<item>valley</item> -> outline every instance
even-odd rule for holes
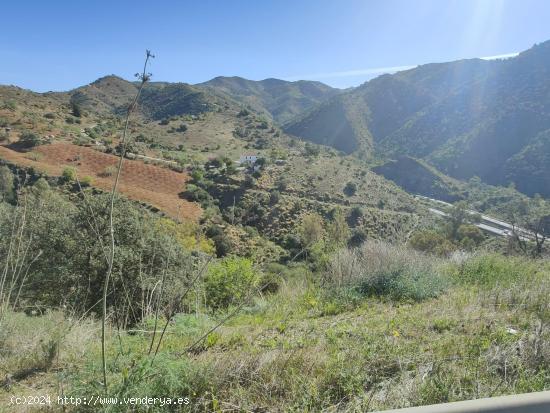
[[[138,397],[188,397],[188,403],[167,410],[187,412],[348,412],[382,410],[550,389],[549,307],[550,279],[550,182],[548,134],[550,130],[550,42],[542,43],[508,60],[473,59],[426,65],[377,77],[354,88],[337,89],[317,81],[255,80],[222,76],[196,84],[151,81],[146,68],[136,82],[110,74],[74,90],[40,93],[14,86],[0,85],[0,411],[16,393],[39,392],[54,397],[91,395],[119,399]],[[102,411],[167,411],[165,406],[101,406]],[[98,406],[50,406],[52,411],[93,412]],[[24,405],[9,411],[27,412]]]

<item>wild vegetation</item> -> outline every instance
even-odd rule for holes
[[[150,82],[145,68],[137,84],[110,75],[72,92],[39,94],[11,87],[1,87],[0,126],[10,129],[0,147],[0,403],[7,405],[12,394],[24,395],[30,389],[56,396],[127,398],[153,397],[188,398],[188,404],[176,405],[51,405],[56,411],[367,411],[540,390],[550,388],[549,310],[550,264],[548,260],[549,210],[546,199],[522,195],[512,187],[492,187],[475,178],[465,182],[445,177],[423,161],[407,160],[421,171],[426,188],[454,197],[443,219],[429,214],[430,201],[416,198],[368,168],[385,160],[374,157],[367,133],[356,146],[370,155],[369,161],[287,135],[276,122],[299,112],[305,117],[316,115],[313,107],[327,96],[323,111],[344,100],[348,111],[361,103],[316,84],[283,85],[281,101],[277,101],[271,80],[241,84],[238,79],[220,79],[198,86]],[[494,238],[477,228],[481,215],[470,213],[471,208],[505,219],[514,226],[508,237]],[[340,140],[328,131],[318,142],[332,144]],[[255,162],[235,163],[243,154],[253,154]],[[295,103],[296,89],[308,99]]]
[[[371,410],[545,389],[548,385],[548,283],[550,267],[546,259],[532,260],[518,249],[516,255],[508,256],[474,247],[475,252],[462,252],[464,244],[452,240],[464,233],[465,217],[460,206],[439,234],[455,246],[441,255],[437,248],[416,252],[406,245],[373,240],[356,241],[343,212],[337,209],[329,220],[314,212],[303,216],[293,241],[286,240],[287,255],[282,254],[279,262],[229,254],[223,258],[212,258],[218,232],[208,229],[214,240],[209,242],[199,227],[150,214],[131,202],[118,198],[114,210],[116,250],[108,302],[107,359],[108,393],[102,388],[99,314],[109,232],[108,217],[109,197],[88,188],[79,189],[63,177],[54,180],[14,174],[3,166],[2,234],[0,248],[3,259],[2,289],[2,400],[29,387],[39,386],[53,396],[61,393],[76,396],[97,394],[118,397],[188,396],[191,404],[173,409],[187,411],[247,410],[262,409],[268,411]],[[127,411],[128,407],[115,406],[109,411]],[[96,409],[80,405],[76,410],[92,411]],[[410,245],[417,247],[414,235]]]

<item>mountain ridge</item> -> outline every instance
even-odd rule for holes
[[[300,138],[330,145],[347,153],[359,153],[360,142],[378,156],[392,158],[405,155],[423,159],[452,177],[466,180],[477,175],[490,184],[505,185],[513,183],[521,190],[530,195],[537,193],[550,197],[550,186],[543,185],[544,179],[537,185],[531,185],[526,169],[537,170],[542,178],[550,173],[549,168],[543,162],[547,157],[530,157],[537,165],[525,165],[521,154],[529,154],[524,149],[533,144],[537,136],[550,129],[550,41],[535,46],[513,58],[497,60],[469,59],[452,62],[428,64],[394,74],[380,76],[338,96],[342,103],[348,98],[359,103],[353,107],[354,113],[344,103],[338,106],[341,115],[332,118],[333,124],[338,124],[340,133],[332,135],[333,139],[326,139],[326,109],[321,105],[286,125],[285,130],[290,134]],[[545,145],[539,145],[544,151],[548,150]]]
[[[236,76],[229,77],[219,76],[206,82],[200,83],[194,86],[202,87],[224,93],[243,104],[249,106],[280,124],[284,124],[300,113],[339,93],[339,89],[336,89],[317,81],[300,80],[296,81],[286,81],[281,79],[269,78],[258,81],[250,80]]]
[[[333,147],[339,151],[366,159],[380,158],[385,159],[408,156],[423,160],[449,176],[465,180],[477,176],[488,183],[498,185],[513,184],[528,195],[540,194],[550,197],[550,149],[547,143],[550,131],[550,40],[522,52],[516,57],[496,60],[466,59],[441,63],[430,63],[392,74],[381,75],[352,89],[340,90],[316,81],[299,80],[293,82],[272,78],[255,81],[236,76],[219,76],[199,84],[151,82],[146,85],[140,100],[141,115],[146,119],[157,121],[183,115],[195,116],[207,112],[253,110],[294,137]],[[112,74],[99,78],[87,85],[65,92],[47,92],[40,95],[58,100],[64,104],[77,104],[85,110],[101,113],[122,114],[136,92],[137,84]]]

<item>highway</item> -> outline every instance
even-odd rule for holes
[[[512,236],[514,228],[512,224],[506,222],[495,218],[484,215],[472,210],[467,210],[467,212],[473,215],[480,215],[481,219],[481,223],[474,223],[475,226],[486,232],[496,236],[508,237]],[[516,232],[520,233],[520,240],[525,241],[531,240],[535,237],[533,233],[525,229],[516,227]],[[441,217],[445,218],[449,216],[449,214],[437,208],[428,208],[430,212]],[[443,201],[442,201],[422,196],[417,196],[417,197],[450,207],[453,205]]]

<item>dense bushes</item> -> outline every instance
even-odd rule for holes
[[[39,136],[33,133],[29,132],[25,132],[20,136],[19,140],[19,144],[27,148],[28,148],[40,145],[42,141],[41,140]]]
[[[377,295],[399,300],[422,300],[428,298],[435,297],[445,290],[447,282],[438,272],[437,263],[434,259],[401,246],[397,246],[375,241],[367,241],[360,248],[340,250],[330,261],[327,273],[329,283],[337,287],[352,288],[366,295]]]
[[[415,232],[409,240],[409,245],[415,250],[434,254],[441,257],[448,256],[454,251],[461,250],[472,251],[485,240],[485,236],[481,230],[473,224],[457,222],[452,222],[435,230],[423,230]]]
[[[108,195],[87,196],[70,202],[64,197],[46,188],[24,190],[19,200],[20,208],[5,204],[0,219],[0,256],[9,260],[9,268],[21,268],[25,273],[25,279],[20,277],[14,285],[16,292],[24,281],[16,306],[51,307],[63,305],[76,313],[97,312],[95,305],[100,302],[109,244]],[[186,249],[182,247],[177,233],[163,225],[155,225],[157,218],[140,210],[131,202],[118,198],[115,203],[114,220],[116,249],[112,280],[112,294],[108,294],[108,307],[118,309],[125,323],[132,323],[139,320],[151,310],[151,293],[163,275],[172,287],[166,290],[163,298],[163,305],[168,302],[184,288],[194,269],[194,260]],[[25,254],[9,255],[10,244],[15,242]],[[19,230],[14,236],[10,231],[13,225]]]
[[[215,310],[225,308],[233,304],[238,304],[249,295],[251,291],[257,284],[259,279],[258,275],[254,269],[250,260],[244,258],[234,257],[228,257],[210,266],[208,273],[205,279],[205,289],[207,305]]]
[[[345,195],[350,196],[356,195],[355,194],[357,190],[357,185],[353,182],[348,182],[345,186],[343,191]]]
[[[439,256],[447,256],[457,248],[443,235],[435,231],[420,231],[415,233],[414,233],[409,241],[409,245],[414,249],[418,251],[433,253]]]

